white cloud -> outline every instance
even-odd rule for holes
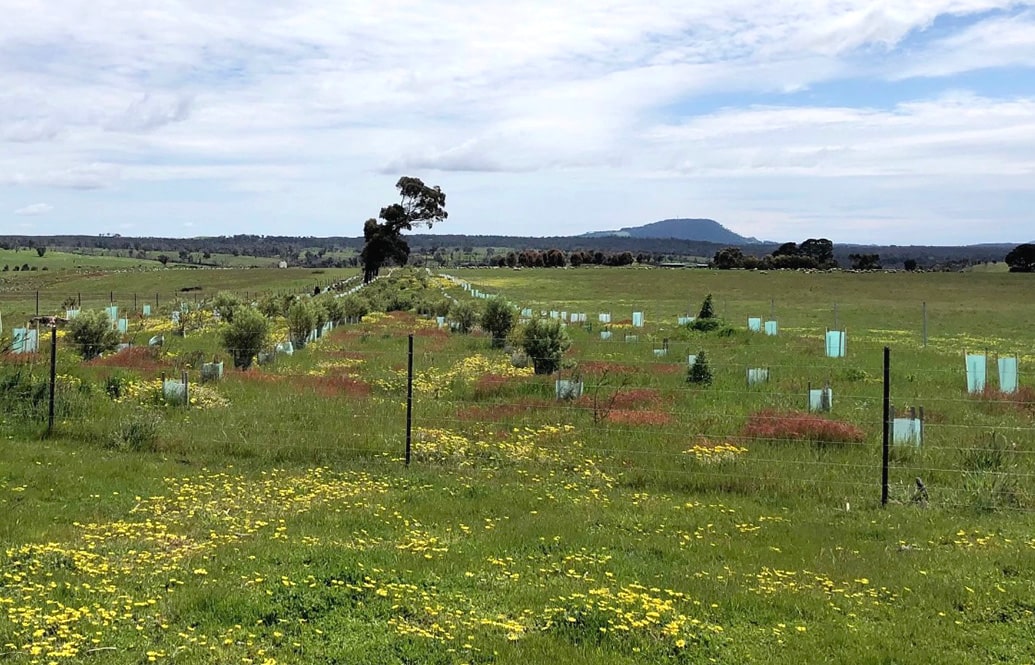
[[[35,204],[32,204],[13,211],[15,215],[28,216],[37,216],[44,215],[51,212],[54,208],[50,205],[45,203],[39,203]]]
[[[808,174],[816,177],[917,175],[929,178],[958,175],[1012,175],[1035,174],[1035,99],[1019,99],[1005,102],[968,95],[950,95],[935,100],[902,104],[890,110],[843,108],[766,107],[730,110],[696,118],[680,125],[655,127],[646,133],[645,139],[656,146],[656,152],[670,169],[694,174],[747,176],[780,173]]]
[[[892,78],[903,79],[918,77],[941,77],[988,68],[1011,66],[1035,67],[1035,12],[1026,12],[1015,16],[1003,17],[982,21],[959,33],[953,34],[935,42],[893,72]]]
[[[120,168],[116,165],[99,163],[88,163],[64,168],[50,169],[42,168],[30,170],[9,171],[9,175],[0,175],[0,185],[14,185],[30,187],[48,187],[64,189],[90,190],[110,187],[118,180]]]
[[[157,97],[150,94],[145,94],[140,98],[135,100],[121,113],[109,119],[105,124],[105,128],[112,131],[142,132],[156,129],[165,125],[185,120],[189,116],[191,108],[191,99],[182,97]]]
[[[64,189],[97,205],[82,209],[121,209],[126,223],[180,214],[166,203],[195,189],[214,218],[281,226],[331,217],[320,206],[354,205],[360,218],[375,212],[391,192],[391,175],[415,170],[470,196],[471,226],[507,192],[525,187],[524,201],[548,188],[554,204],[535,217],[550,231],[584,204],[565,185],[600,203],[611,193],[589,191],[607,181],[616,197],[600,215],[641,212],[646,222],[655,211],[651,187],[670,180],[684,184],[657,198],[672,206],[682,191],[695,191],[693,215],[740,214],[728,201],[699,190],[693,182],[716,177],[736,180],[729,191],[765,197],[773,179],[789,177],[830,189],[835,179],[900,178],[915,184],[895,201],[914,203],[963,174],[977,178],[1033,174],[1030,88],[989,97],[941,92],[891,107],[870,101],[796,108],[780,103],[761,108],[738,100],[745,94],[779,94],[861,77],[878,98],[883,79],[942,77],[986,67],[1035,66],[1033,3],[1003,0],[845,0],[805,3],[795,0],[735,0],[707,3],[678,0],[486,0],[476,3],[405,0],[379,4],[317,0],[202,2],[198,0],[154,0],[142,8],[106,0],[87,5],[71,0],[53,0],[44,7],[25,1],[6,8],[0,36],[0,202],[33,188]],[[784,225],[812,203],[779,197],[767,218]],[[923,32],[943,17],[970,18],[973,25],[939,32],[937,40],[924,40]],[[715,111],[716,98],[729,108]]]

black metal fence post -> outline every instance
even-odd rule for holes
[[[407,397],[406,420],[405,459],[405,464],[409,466],[411,459],[412,425],[413,384],[413,341],[414,337],[412,333],[408,337],[408,357],[407,380]]]
[[[50,369],[49,402],[47,435],[50,436],[53,430],[55,417],[56,355],[57,349],[57,326],[51,326],[51,346]]]
[[[882,451],[882,476],[881,503],[882,507],[887,505],[889,496],[889,467],[891,427],[890,382],[890,348],[885,346],[883,365],[883,428]]]

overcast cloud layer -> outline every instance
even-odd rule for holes
[[[0,0],[0,232],[159,235],[273,234],[360,235],[363,221],[393,199],[399,175],[414,175],[445,189],[450,219],[436,231],[474,234],[559,235],[647,223],[672,216],[711,217],[746,235],[783,241],[821,235],[843,242],[946,244],[1035,240],[1035,3],[982,0],[651,0],[561,0],[321,2],[300,0],[145,1]]]

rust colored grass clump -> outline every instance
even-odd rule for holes
[[[1035,416],[1035,389],[1028,386],[1021,386],[1015,392],[1007,393],[987,385],[983,392],[973,396],[974,399],[979,400],[987,411],[994,414],[1003,414],[1018,411]]]
[[[145,371],[157,371],[172,368],[172,363],[161,360],[153,349],[143,346],[136,346],[122,350],[117,353],[100,357],[90,361],[87,365],[101,367],[112,367]]]
[[[629,389],[619,389],[608,395],[600,395],[596,397],[586,394],[577,401],[582,408],[592,409],[595,401],[598,408],[626,410],[649,407],[656,405],[661,401],[661,395],[657,390],[649,388],[633,388]]]
[[[46,359],[41,353],[0,353],[0,363],[7,365],[31,365],[38,362],[41,363]]]
[[[807,412],[791,411],[784,412],[768,409],[752,414],[741,432],[741,436],[747,439],[804,441],[822,444],[859,443],[865,439],[865,431],[854,425]]]
[[[473,388],[473,393],[474,399],[479,400],[500,396],[505,393],[511,378],[496,374],[486,374],[477,379]]]
[[[342,374],[322,376],[307,376],[302,378],[302,385],[311,389],[321,396],[330,397],[342,396],[355,397],[368,397],[371,393],[371,386],[367,382]]]

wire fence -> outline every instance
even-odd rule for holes
[[[213,450],[231,455],[266,455],[277,461],[322,462],[374,456],[410,464],[454,468],[509,467],[537,475],[562,471],[595,474],[604,485],[802,497],[844,508],[886,503],[961,509],[1030,511],[1035,509],[1031,489],[1035,471],[1035,397],[1024,385],[1009,393],[986,385],[970,392],[966,366],[895,366],[892,352],[885,366],[879,349],[861,349],[848,368],[835,359],[807,357],[796,363],[765,363],[766,374],[752,374],[762,363],[735,354],[712,353],[710,383],[689,383],[692,364],[682,351],[654,357],[650,343],[610,345],[579,339],[575,362],[548,376],[533,373],[534,361],[515,349],[490,349],[487,337],[453,335],[429,320],[387,316],[378,324],[330,326],[299,347],[269,346],[254,354],[254,367],[239,372],[215,358],[239,355],[202,338],[197,348],[170,351],[142,343],[85,364],[79,360],[85,348],[44,329],[38,353],[2,356],[4,379],[0,387],[5,412],[0,431],[28,418],[68,435],[106,424],[121,428],[120,412],[128,403],[158,406],[166,425],[158,445],[181,451]],[[18,371],[37,377],[21,384],[9,378]]]

